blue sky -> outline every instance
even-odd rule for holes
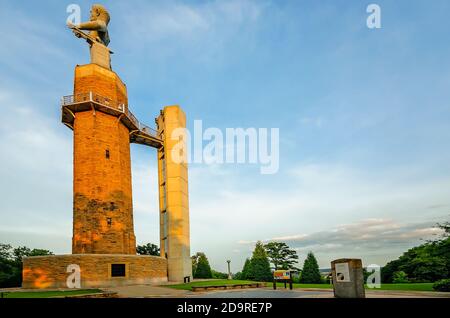
[[[205,127],[280,128],[280,169],[276,175],[261,175],[256,165],[216,165],[192,164],[190,168],[191,252],[204,251],[215,269],[226,270],[226,259],[232,259],[232,271],[240,270],[256,240],[282,239],[298,250],[302,261],[309,250],[314,251],[322,267],[328,267],[331,260],[340,257],[361,257],[365,265],[376,263],[381,265],[434,234],[433,223],[450,219],[450,187],[450,51],[448,15],[450,3],[444,0],[426,1],[255,1],[231,0],[223,1],[102,1],[111,13],[110,30],[113,68],[127,85],[130,107],[142,122],[152,124],[163,105],[180,104],[187,114],[189,128],[195,119],[201,119]],[[0,25],[2,45],[0,49],[0,99],[3,109],[0,119],[0,214],[0,242],[52,249],[55,253],[70,253],[72,205],[72,132],[60,123],[59,97],[72,94],[74,65],[88,63],[88,48],[65,28],[66,6],[74,2],[81,6],[83,20],[88,19],[91,1],[0,1]],[[135,224],[138,242],[157,242],[159,236],[156,185],[156,155],[153,149],[132,145]],[[373,31],[366,27],[366,6],[373,2],[381,6],[383,28]]]

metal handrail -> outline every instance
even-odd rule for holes
[[[61,106],[66,106],[86,102],[93,102],[108,108],[120,111],[143,133],[157,137],[158,135],[156,130],[140,122],[124,103],[120,103],[109,98],[90,92],[88,93],[82,93],[80,94],[63,96],[61,99]]]

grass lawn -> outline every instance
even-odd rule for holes
[[[217,279],[219,280],[214,280],[202,281],[192,282],[184,284],[169,285],[165,285],[162,287],[168,287],[177,289],[188,290],[192,290],[192,287],[216,286],[230,285],[237,284],[244,284],[257,283],[253,281],[237,280]]]
[[[393,290],[414,291],[434,291],[432,287],[434,283],[405,283],[403,284],[381,284],[381,288],[379,289],[372,289],[375,290]],[[366,289],[368,289],[367,287],[366,285]]]
[[[14,292],[6,293],[3,297],[10,298],[41,298],[60,297],[77,295],[81,295],[97,293],[101,292],[101,290],[97,289],[87,289],[85,290],[79,290],[57,291],[47,291],[25,292]]]

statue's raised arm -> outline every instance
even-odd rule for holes
[[[108,12],[105,7],[99,4],[94,4],[91,9],[90,21],[82,23],[78,25],[69,25],[69,27],[81,30],[85,30],[90,31],[89,36],[107,47],[110,41],[107,27],[110,20],[110,16]]]
[[[98,64],[104,67],[111,69],[110,62],[110,53],[113,53],[106,47],[110,44],[110,40],[107,27],[110,21],[110,16],[105,7],[99,4],[94,4],[91,9],[90,14],[90,21],[78,24],[79,25],[68,24],[69,28],[73,31],[76,36],[80,38],[84,38],[90,45],[91,63]],[[89,33],[82,32],[83,30],[90,31]]]

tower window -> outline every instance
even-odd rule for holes
[[[112,218],[107,218],[107,224],[110,228],[112,225]]]
[[[126,264],[111,264],[111,277],[125,277],[126,275]]]
[[[106,149],[105,155],[106,159],[110,159],[110,153],[109,149]]]

